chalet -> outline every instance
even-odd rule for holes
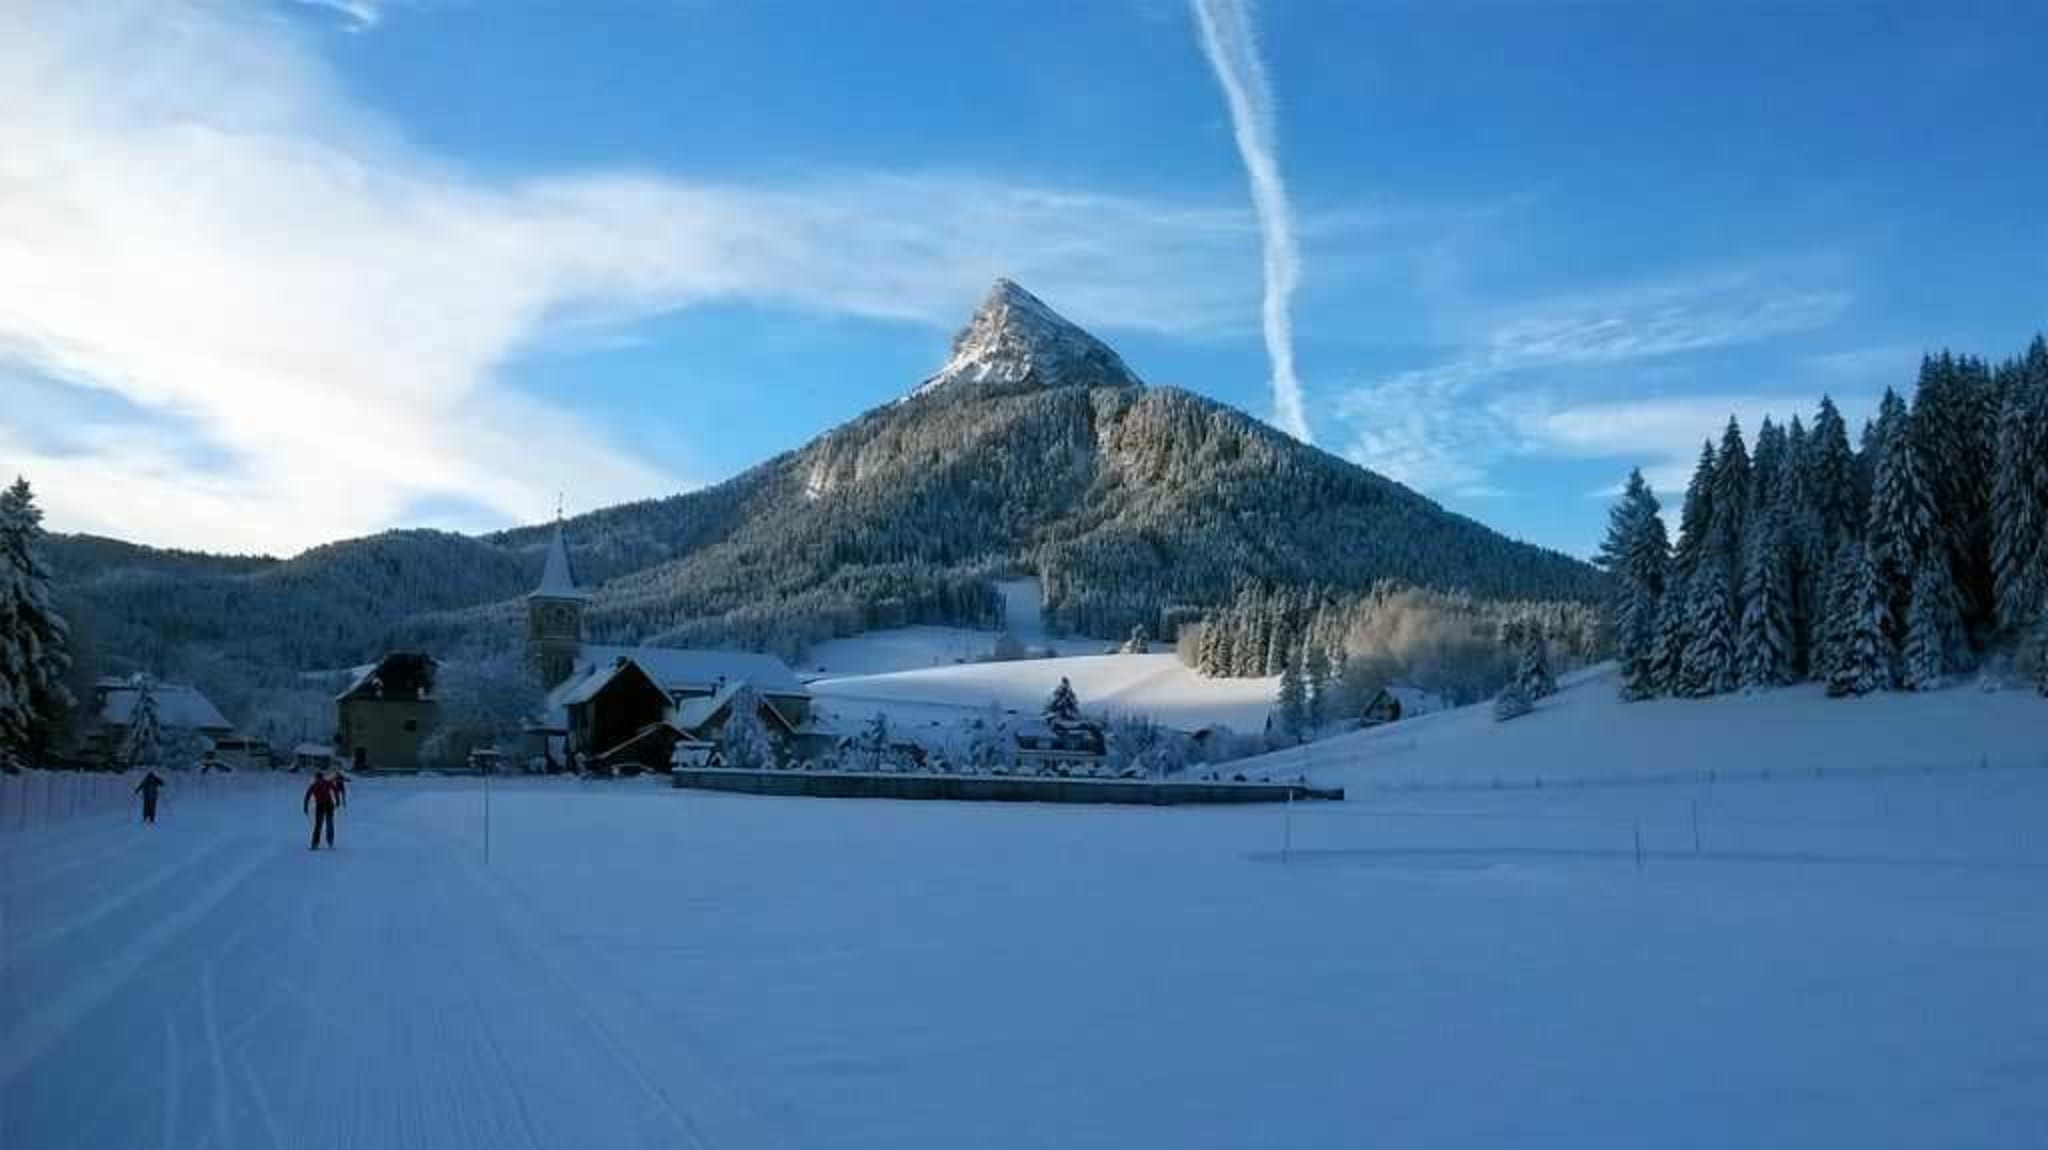
[[[1020,724],[1013,729],[1019,768],[1024,773],[1056,773],[1079,774],[1091,773],[1105,762],[1107,748],[1104,728],[1089,720],[1053,721],[1034,719]]]
[[[786,743],[794,741],[809,719],[811,698],[789,667],[771,655],[737,651],[592,646],[582,648],[570,676],[549,695],[550,726],[561,733],[564,755],[601,768],[635,766],[657,770],[671,763],[679,745],[708,759],[744,688],[751,688],[771,737]]]
[[[126,678],[101,678],[94,684],[93,722],[85,737],[87,758],[110,763],[120,754],[134,720],[138,703],[146,694],[154,708],[159,730],[168,735],[188,735],[207,742],[230,738],[233,726],[204,694],[192,686],[158,681],[149,676],[140,674]]]
[[[388,654],[376,664],[360,669],[346,689],[336,697],[338,724],[334,748],[343,762],[355,770],[416,770],[422,765],[421,746],[438,724],[439,704],[434,689],[439,664],[427,655],[410,652]]]
[[[1362,726],[1374,726],[1410,718],[1446,709],[1447,703],[1441,696],[1410,686],[1386,686],[1379,689],[1368,702],[1363,713]]]

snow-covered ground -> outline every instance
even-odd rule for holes
[[[1086,712],[1143,715],[1184,731],[1221,724],[1242,732],[1262,731],[1277,694],[1277,679],[1211,679],[1200,676],[1171,653],[1101,655],[974,664],[883,674],[820,679],[809,685],[822,715],[841,729],[855,729],[876,711],[886,712],[894,724],[907,730],[943,728],[984,712],[992,702],[1023,715],[1038,715],[1061,678],[1068,678]]]
[[[556,780],[495,783],[487,813],[477,780],[359,781],[332,854],[304,850],[296,779],[260,780],[201,794],[174,781],[158,828],[99,814],[0,835],[0,1140],[5,1147],[1014,1147],[2031,1146],[2048,1140],[2048,903],[2048,769],[1997,767],[1661,785],[1406,794],[1288,808],[1129,809],[774,799]],[[1732,724],[1673,732],[1667,748],[1692,737],[1742,748],[1752,732],[1728,701]],[[1542,713],[1508,727],[1542,739]]]
[[[1229,765],[1251,777],[1296,777],[1355,788],[1527,786],[1589,780],[1696,778],[1768,771],[1776,775],[1859,769],[1891,770],[1989,765],[2048,767],[2048,700],[2031,690],[1982,691],[1968,684],[1924,694],[1883,694],[1830,700],[1816,683],[1750,696],[1620,702],[1611,665],[1565,677],[1561,692],[1540,702],[1530,714],[1503,724],[1493,721],[1490,703],[1448,711],[1331,738]]]
[[[950,666],[985,659],[994,649],[999,632],[935,625],[919,625],[869,632],[813,645],[796,668],[802,678],[812,680]],[[1053,638],[1041,636],[1028,642],[1032,648],[1053,650],[1060,655],[1098,655],[1118,644],[1106,640],[1085,638]]]

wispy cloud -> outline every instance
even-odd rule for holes
[[[1291,205],[1278,163],[1272,96],[1252,25],[1248,0],[1191,0],[1206,54],[1218,78],[1230,110],[1236,144],[1245,165],[1262,233],[1265,289],[1262,307],[1262,328],[1271,365],[1276,422],[1303,442],[1313,441],[1294,364],[1291,307],[1301,272]]]
[[[330,11],[338,15],[350,31],[366,31],[374,27],[381,21],[385,5],[383,0],[295,0],[300,4],[307,7]]]
[[[1629,365],[1645,371],[1693,355],[1818,330],[1837,320],[1852,300],[1846,292],[1789,285],[1776,268],[1720,269],[1619,290],[1567,295],[1479,313],[1467,335],[1471,349],[1430,366],[1354,386],[1341,399],[1339,411],[1351,431],[1346,453],[1356,461],[1423,490],[1459,497],[1497,493],[1492,466],[1516,454],[1637,457],[1662,481],[1688,465],[1701,436],[1715,431],[1731,412],[1786,415],[1814,401],[1745,393],[1588,399],[1560,386],[1572,375]]]
[[[1018,277],[1081,322],[1182,333],[1234,324],[1254,294],[1234,271],[1258,237],[1248,212],[1008,183],[967,173],[821,173],[771,184],[722,184],[651,172],[597,172],[492,183],[458,172],[352,102],[290,24],[221,5],[0,5],[0,202],[0,471],[26,470],[42,484],[54,526],[184,545],[283,550],[387,526],[422,500],[476,506],[508,521],[541,516],[562,488],[587,505],[675,490],[692,478],[688,459],[635,459],[575,412],[543,405],[502,385],[501,367],[560,334],[723,299],[951,326],[999,273]],[[98,417],[57,450],[19,380],[43,377],[120,396],[124,414]],[[207,473],[188,467],[194,434],[221,464]]]

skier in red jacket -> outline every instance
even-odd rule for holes
[[[334,816],[340,792],[334,782],[328,779],[324,771],[319,771],[305,793],[302,810],[310,810],[314,817],[311,843],[308,849],[318,849],[324,826],[327,845],[332,850],[334,843]]]

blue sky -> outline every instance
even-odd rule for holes
[[[0,15],[0,106],[0,204],[0,312],[0,466],[39,483],[53,526],[184,546],[281,552],[397,524],[479,528],[545,517],[561,489],[575,509],[716,481],[908,389],[943,360],[947,341],[994,275],[1010,275],[1117,346],[1142,376],[1232,402],[1514,535],[1585,554],[1604,523],[1604,492],[1637,464],[1668,490],[1726,417],[1807,411],[1824,390],[1856,418],[1940,345],[2002,356],[2048,321],[2048,93],[2037,77],[2048,21],[2034,5],[1589,5],[1168,2],[887,4],[275,0],[267,3],[16,4]]]

